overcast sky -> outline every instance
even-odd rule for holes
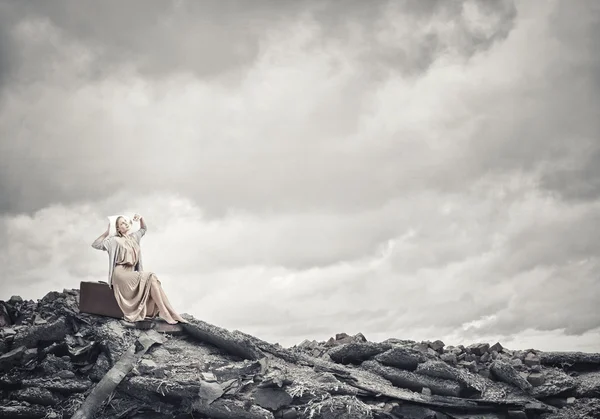
[[[370,341],[392,338],[443,340],[447,344],[499,341],[510,348],[600,351],[600,55],[594,40],[600,39],[600,5],[596,0],[532,1],[242,1],[15,1],[0,1],[0,299],[16,294],[28,299],[39,299],[49,291],[79,287],[79,281],[106,280],[107,256],[89,246],[105,229],[109,214],[140,212],[150,227],[143,241],[145,269],[156,273],[176,309],[206,321],[289,346],[307,339],[325,340],[338,332],[363,333]]]

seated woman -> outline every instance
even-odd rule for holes
[[[154,273],[143,270],[140,243],[147,229],[144,218],[135,213],[134,221],[140,220],[140,230],[130,233],[131,226],[129,220],[122,216],[118,217],[115,222],[117,234],[109,237],[110,223],[106,232],[96,239],[92,245],[95,249],[107,251],[109,256],[109,271],[108,275],[109,285],[113,290],[116,300],[124,315],[125,320],[134,322],[159,316],[170,324],[187,323],[172,307],[161,286],[160,282]]]

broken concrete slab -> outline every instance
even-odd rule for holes
[[[207,404],[200,400],[194,401],[192,404],[193,411],[210,418],[219,419],[274,419],[273,413],[257,405],[250,405],[243,401],[234,399],[225,401],[221,399],[212,403]]]
[[[361,342],[359,343],[349,343],[337,346],[329,350],[328,354],[333,361],[343,364],[359,364],[363,361],[388,350],[392,348],[390,344],[375,343],[373,342]]]
[[[275,411],[280,409],[291,404],[294,398],[286,391],[282,389],[276,388],[270,388],[260,387],[253,393],[253,397],[256,404],[268,410]]]
[[[0,372],[8,371],[9,370],[16,365],[18,365],[26,350],[26,346],[20,346],[0,356]]]
[[[600,398],[600,371],[596,371],[579,374],[575,379],[577,385],[575,390],[575,394],[577,397]]]
[[[92,381],[85,379],[62,379],[58,377],[54,378],[42,378],[26,379],[21,381],[23,387],[28,387],[43,388],[60,394],[69,395],[75,393],[81,393],[87,391],[92,385]]]
[[[491,383],[483,377],[477,374],[473,373],[461,368],[455,368],[442,361],[428,361],[420,364],[414,372],[424,375],[432,377],[455,381],[462,385],[465,389],[467,394],[471,396],[477,395],[481,396],[485,390]]]
[[[264,355],[253,342],[241,334],[233,332],[227,330],[196,319],[184,313],[182,317],[190,323],[184,323],[182,326],[186,333],[198,340],[211,344],[227,352],[245,359],[256,360],[264,357]]]
[[[62,317],[55,322],[39,325],[31,326],[18,332],[14,338],[13,343],[14,346],[24,346],[28,348],[33,348],[37,346],[39,342],[55,342],[63,340],[70,331],[66,318]]]
[[[600,367],[600,353],[569,352],[563,352],[557,351],[555,352],[539,352],[540,363],[544,365],[561,367],[565,369],[592,369]]]
[[[466,348],[469,352],[477,356],[481,356],[485,353],[487,353],[490,347],[491,346],[487,343],[476,343],[470,345]]]
[[[21,401],[25,401],[32,404],[46,406],[51,406],[60,403],[61,399],[49,390],[44,388],[36,388],[32,387],[18,390],[11,393],[9,398]]]
[[[398,346],[381,353],[374,357],[375,360],[385,365],[399,368],[410,371],[414,371],[419,363],[426,361],[427,358],[420,351],[407,347],[402,347]]]
[[[490,365],[490,371],[500,380],[508,384],[513,385],[524,391],[529,391],[532,387],[531,383],[530,383],[522,376],[519,373],[512,365],[506,362],[497,360]]]
[[[366,369],[379,375],[390,381],[393,385],[412,390],[420,393],[424,387],[429,388],[433,394],[449,396],[459,397],[461,388],[459,384],[455,381],[413,373],[409,371],[403,370],[393,367],[385,366],[376,361],[371,360],[362,362],[361,367]]]
[[[426,407],[416,405],[400,404],[392,408],[391,412],[395,417],[399,418],[422,419],[450,419],[450,416],[445,414]]]
[[[72,419],[85,419],[93,417],[100,406],[110,395],[116,388],[126,375],[132,370],[135,365],[152,345],[164,343],[164,339],[153,331],[148,331],[140,337],[136,344],[131,345],[125,353],[119,360],[106,374],[94,388],[81,405],[72,417]]]
[[[35,419],[41,419],[46,417],[47,411],[45,407],[41,406],[29,405],[26,401],[24,405],[10,406],[0,406],[0,418],[12,418]]]
[[[545,398],[560,395],[564,395],[577,387],[577,383],[576,380],[568,375],[563,371],[557,368],[551,368],[543,371],[542,375],[545,381],[538,386],[534,387],[531,392],[532,395],[537,398]]]

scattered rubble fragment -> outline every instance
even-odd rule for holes
[[[511,351],[498,343],[479,342],[466,346],[450,346],[439,340],[420,342],[394,338],[372,343],[363,334],[351,335],[341,333],[324,342],[306,340],[293,348],[284,348],[239,331],[230,331],[185,315],[188,324],[169,325],[159,320],[135,323],[78,312],[78,289],[49,293],[37,302],[14,296],[0,304],[0,418],[90,418],[125,419],[129,418],[302,419],[366,418],[377,419],[450,419],[469,418],[498,419],[548,419],[600,417],[600,354],[573,352]]]

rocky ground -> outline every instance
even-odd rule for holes
[[[231,332],[187,316],[189,324],[175,327],[159,322],[140,323],[135,326],[119,320],[80,313],[78,309],[78,289],[50,293],[38,301],[23,301],[19,296],[0,302],[0,418],[286,418],[332,419],[337,418],[410,418],[419,419],[482,418],[489,419],[512,418],[600,418],[600,354],[570,352],[512,351],[499,344],[478,343],[468,346],[446,346],[442,341],[426,342],[392,339],[381,342],[370,342],[361,334],[354,336],[340,334],[326,342],[306,341],[292,348],[274,345],[238,331]]]

